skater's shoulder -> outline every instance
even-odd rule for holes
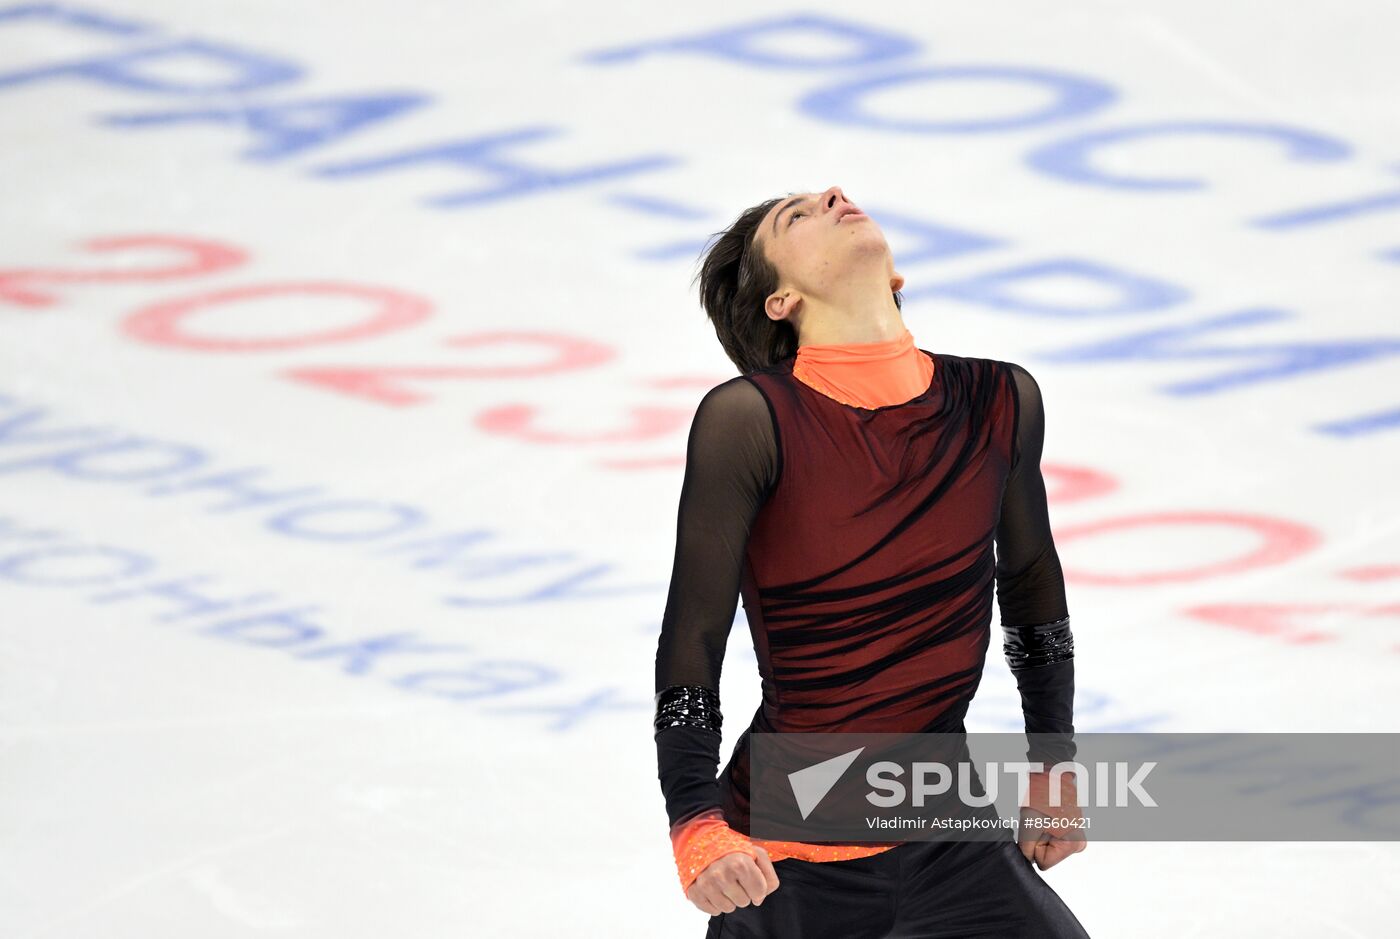
[[[770,425],[772,421],[768,401],[758,385],[747,375],[737,375],[712,387],[703,396],[697,409],[697,419],[715,420],[730,425],[751,424]]]
[[[702,398],[702,402],[718,406],[735,408],[752,407],[756,404],[763,405],[763,396],[757,385],[749,375],[737,375],[711,387]]]
[[[1019,362],[990,357],[974,356],[960,356],[940,354],[940,361],[946,360],[961,370],[992,380],[999,378],[1009,384],[1014,384],[1021,389],[1034,386],[1035,381],[1029,369]]]

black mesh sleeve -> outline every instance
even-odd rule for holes
[[[1044,407],[1039,385],[1025,368],[1009,363],[1014,382],[1017,418],[1012,464],[1005,489],[996,533],[996,591],[1003,633],[1003,651],[1019,687],[1027,733],[1031,735],[1030,758],[1049,761],[1073,759],[1076,749],[1072,740],[1074,684],[1073,644],[1063,574],[1049,524],[1046,491],[1040,466],[1045,430]]]
[[[723,658],[738,603],[744,554],[752,522],[779,477],[780,461],[774,422],[766,400],[756,386],[741,376],[714,387],[703,397],[692,420],[677,517],[677,535],[670,582],[656,655],[654,736],[658,757],[658,776],[672,827],[720,803],[717,776],[721,740],[718,692]]]

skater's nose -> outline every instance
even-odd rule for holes
[[[835,211],[849,201],[841,187],[837,185],[833,185],[822,193],[820,203],[824,215]]]

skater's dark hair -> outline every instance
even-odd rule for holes
[[[700,282],[700,301],[705,313],[712,323],[724,351],[744,375],[768,366],[796,352],[798,338],[790,322],[771,320],[764,311],[764,301],[779,287],[779,271],[768,259],[755,238],[757,230],[770,209],[787,196],[779,196],[744,210],[730,227],[718,233],[718,238],[702,255],[701,268],[696,277]],[[902,295],[893,291],[896,307],[902,309]]]

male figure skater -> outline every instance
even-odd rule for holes
[[[1049,527],[1041,457],[1045,413],[1036,380],[1018,364],[918,349],[902,318],[901,278],[881,229],[835,186],[750,207],[707,251],[701,272],[701,302],[726,352],[742,373],[705,393],[690,429],[671,580],[656,658],[654,739],[680,881],[688,899],[711,916],[707,936],[869,939],[924,936],[1086,937],[1087,933],[1039,873],[1085,846],[1083,841],[1023,830],[1000,841],[942,841],[839,845],[765,841],[749,838],[749,732],[960,732],[989,646],[993,592],[1001,614],[1003,649],[1020,689],[1027,731],[1071,740],[1074,652],[1062,574]],[[721,664],[738,596],[742,595],[762,680],[762,703],[719,778]]]

